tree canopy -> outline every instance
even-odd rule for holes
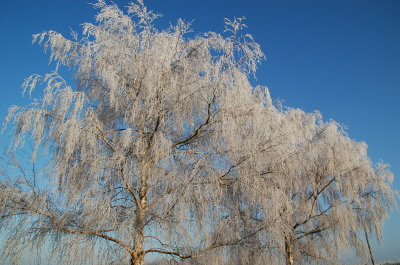
[[[94,23],[84,23],[82,37],[73,31],[71,40],[52,30],[34,35],[34,41],[44,46],[57,66],[55,71],[44,76],[32,75],[23,84],[24,92],[31,94],[36,87],[44,85],[43,95],[25,107],[12,106],[4,124],[14,123],[14,137],[10,150],[19,150],[29,137],[34,143],[29,165],[24,164],[20,155],[8,151],[3,153],[0,183],[0,228],[7,236],[0,257],[12,264],[19,264],[26,250],[37,251],[39,260],[47,250],[46,258],[65,264],[144,264],[145,255],[156,253],[187,262],[214,264],[334,264],[339,262],[340,252],[353,249],[359,257],[368,259],[368,249],[361,232],[381,238],[383,222],[389,210],[396,206],[395,193],[390,186],[393,176],[384,163],[374,166],[367,155],[367,144],[351,140],[340,125],[334,121],[324,122],[319,112],[309,113],[273,102],[266,86],[252,86],[249,80],[265,56],[250,34],[242,34],[243,19],[225,20],[226,33],[206,32],[189,39],[190,25],[180,20],[176,25],[164,30],[157,30],[152,22],[160,15],[148,10],[141,0],[130,4],[126,15],[115,5],[100,0],[93,6],[100,10]],[[58,74],[57,69],[64,65],[74,71],[76,84],[73,88]],[[46,165],[40,161],[44,155],[50,159]]]

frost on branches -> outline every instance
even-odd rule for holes
[[[35,262],[45,259],[62,264],[144,264],[145,256],[154,253],[169,260],[199,264],[338,264],[341,251],[352,249],[362,258],[369,259],[368,246],[362,237],[363,233],[381,238],[383,222],[389,210],[395,206],[395,193],[390,187],[392,175],[383,164],[373,167],[366,153],[366,145],[350,139],[336,122],[324,122],[319,112],[310,113],[274,105],[265,87],[252,87],[248,79],[265,56],[250,35],[242,35],[240,31],[244,26],[241,19],[227,20],[225,35],[210,32],[188,39],[189,25],[180,20],[174,27],[159,31],[152,23],[159,15],[147,10],[142,1],[130,4],[127,14],[101,0],[94,5],[99,11],[95,24],[84,23],[82,39],[74,32],[71,41],[51,30],[34,36],[34,40],[50,52],[51,60],[75,70],[76,88],[70,87],[56,71],[45,76],[33,75],[22,86],[29,95],[39,84],[44,84],[44,94],[27,107],[10,107],[4,126],[14,123],[13,149],[23,147],[26,137],[35,143],[28,166],[19,153],[3,152],[0,184],[0,227],[5,237],[0,258],[10,264],[20,264],[29,255]],[[46,165],[40,158],[46,155],[50,158]]]

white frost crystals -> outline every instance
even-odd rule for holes
[[[156,253],[169,259],[178,258],[182,263],[221,264],[338,264],[340,251],[354,249],[360,257],[368,259],[368,246],[360,237],[361,231],[382,238],[381,228],[389,210],[396,206],[390,183],[393,177],[384,164],[374,168],[366,153],[366,145],[351,140],[335,121],[324,122],[319,113],[306,113],[302,110],[273,106],[267,87],[251,87],[248,76],[255,73],[257,66],[265,57],[260,48],[250,35],[241,35],[242,19],[226,20],[228,37],[212,32],[186,39],[190,26],[179,20],[176,26],[160,31],[155,28],[153,22],[159,15],[147,10],[142,1],[130,4],[127,16],[116,5],[98,1],[94,6],[100,9],[95,24],[85,23],[82,39],[75,33],[70,41],[52,30],[34,36],[34,40],[42,44],[56,63],[75,70],[76,88],[71,87],[55,72],[42,77],[34,75],[26,80],[23,88],[29,93],[40,84],[45,84],[43,96],[28,106],[11,108],[4,124],[15,123],[13,148],[22,147],[27,136],[31,136],[35,146],[31,160],[33,165],[23,166],[20,155],[4,152],[1,159],[0,194],[0,227],[6,236],[0,257],[12,264],[20,264],[24,251],[33,251],[31,257],[39,260],[44,257],[61,264],[144,264],[145,255]],[[50,161],[40,172],[36,153],[49,154]]]

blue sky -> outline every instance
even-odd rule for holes
[[[308,111],[319,110],[326,120],[333,119],[348,127],[349,136],[359,141],[365,141],[369,147],[369,155],[374,163],[382,160],[392,165],[391,169],[395,176],[394,187],[400,191],[400,1],[378,0],[250,0],[246,1],[232,0],[148,0],[144,3],[151,9],[164,15],[155,22],[157,27],[162,28],[175,23],[179,17],[192,22],[194,33],[209,31],[223,32],[224,28],[223,18],[246,17],[247,32],[251,34],[262,47],[267,59],[258,69],[257,80],[252,83],[268,86],[273,98],[284,100],[286,105]],[[44,54],[41,47],[31,44],[32,35],[47,30],[55,30],[68,37],[70,28],[81,33],[80,23],[93,22],[93,17],[96,12],[88,3],[95,0],[0,0],[0,119],[3,120],[10,105],[23,105],[29,103],[29,98],[21,96],[21,86],[23,79],[33,74],[44,74],[54,69],[54,64],[48,64],[48,54]],[[380,247],[374,242],[373,249],[376,261],[400,260],[400,213],[392,213],[384,228],[385,239]],[[122,8],[131,1],[121,0],[114,0]],[[10,137],[1,134],[0,139],[7,141]]]

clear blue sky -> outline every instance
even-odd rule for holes
[[[286,105],[310,111],[319,110],[326,120],[333,119],[347,126],[350,137],[359,141],[365,141],[369,146],[369,154],[374,163],[381,159],[392,165],[391,169],[395,176],[394,187],[400,191],[400,5],[400,1],[378,0],[249,0],[245,1],[233,0],[146,0],[146,6],[164,16],[156,21],[156,26],[161,28],[175,22],[179,18],[193,22],[193,30],[197,33],[208,31],[222,32],[224,28],[223,18],[246,17],[247,30],[262,47],[268,59],[258,69],[256,83],[268,86],[274,99],[278,98],[284,100]],[[44,54],[41,47],[31,44],[31,35],[47,30],[55,30],[68,37],[71,28],[81,33],[80,23],[93,22],[93,17],[96,12],[88,3],[95,0],[0,0],[0,119],[4,119],[10,104],[22,105],[28,102],[28,97],[21,98],[21,85],[24,79],[33,74],[44,74],[54,69],[54,64],[48,66],[48,55]],[[376,261],[400,260],[400,214],[393,213],[385,225],[383,246],[374,243],[373,248]],[[114,0],[122,8],[131,1],[121,0]],[[2,135],[0,139],[7,140],[7,136]]]

